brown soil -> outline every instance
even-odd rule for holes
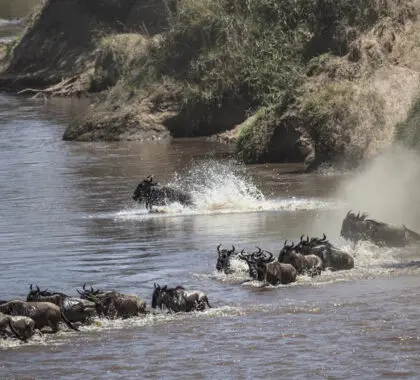
[[[167,24],[167,2],[159,0],[46,0],[43,6],[38,9],[29,17],[28,26],[22,37],[8,55],[6,65],[3,60],[3,70],[0,74],[0,88],[14,92],[30,88],[27,92],[35,93],[37,89],[47,90],[43,94],[62,96],[69,95],[79,95],[90,90],[91,83],[89,79],[92,74],[101,51],[99,44],[100,40],[110,34],[133,32],[148,35],[152,35],[161,32]],[[63,84],[62,88],[48,88],[59,83]]]

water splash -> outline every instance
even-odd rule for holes
[[[180,321],[198,318],[220,318],[245,315],[246,310],[238,307],[225,305],[226,306],[215,307],[198,312],[182,313],[159,312],[150,314],[146,316],[133,317],[125,319],[117,319],[95,318],[91,324],[79,326],[80,334],[86,334],[95,333],[103,331],[110,331],[154,325],[162,325],[172,321]],[[14,339],[0,339],[0,350],[16,349],[31,346],[57,346],[69,343],[74,337],[74,332],[66,329],[53,334],[43,334],[37,331],[35,335],[26,342]]]
[[[261,191],[255,184],[252,178],[246,171],[246,167],[232,162],[221,162],[213,160],[196,163],[192,168],[182,175],[175,173],[172,181],[168,185],[184,191],[189,191],[192,195],[195,207],[187,207],[175,202],[164,206],[155,206],[151,214],[142,206],[138,206],[117,212],[116,217],[120,219],[129,219],[164,216],[168,214],[173,215],[183,215],[233,213],[272,211],[295,211],[337,207],[336,203],[314,199],[292,197],[272,199],[267,199]]]

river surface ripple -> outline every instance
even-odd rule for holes
[[[339,236],[340,225],[347,208],[335,195],[336,188],[347,174],[287,174],[290,168],[284,165],[258,165],[245,168],[229,160],[229,147],[216,143],[197,139],[147,143],[136,142],[90,143],[63,142],[61,138],[66,125],[76,120],[84,108],[79,102],[68,100],[41,102],[0,95],[0,256],[1,262],[0,299],[25,298],[30,283],[72,294],[85,282],[92,286],[139,294],[150,305],[154,282],[205,290],[214,308],[203,313],[170,315],[159,313],[142,318],[112,321],[101,320],[77,333],[64,329],[57,334],[37,336],[27,343],[0,342],[0,378],[41,379],[124,378],[179,379],[224,378],[234,379],[319,378],[339,379],[360,378],[420,378],[420,345],[418,316],[420,312],[420,265],[415,251],[381,249],[364,244],[351,248]],[[303,277],[294,285],[262,288],[258,284],[240,285],[246,277],[225,276],[215,273],[216,246],[221,243],[251,250],[257,245],[277,253],[286,238],[297,240],[302,233],[317,235],[326,232],[331,241],[355,255],[356,268],[350,271],[323,274],[315,280]],[[186,184],[192,189],[198,206],[194,209],[173,206],[164,208],[162,214],[147,214],[143,208],[132,203],[131,194],[136,184],[151,172],[163,183]]]

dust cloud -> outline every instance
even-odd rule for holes
[[[400,146],[392,146],[368,162],[360,169],[341,182],[337,190],[336,197],[348,206],[348,210],[368,213],[371,218],[397,225],[405,224],[409,228],[420,229],[420,155],[414,151]]]

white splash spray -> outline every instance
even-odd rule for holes
[[[174,178],[168,185],[191,193],[194,201],[194,207],[187,207],[175,202],[164,206],[154,206],[154,213],[150,213],[141,205],[118,212],[116,216],[119,219],[130,219],[162,216],[162,214],[181,215],[233,213],[272,211],[290,211],[307,210],[323,208],[333,208],[338,206],[330,202],[314,199],[290,197],[286,198],[268,199],[254,183],[253,179],[246,171],[246,167],[232,162],[224,163],[214,160],[208,160],[196,164],[184,174],[175,173]]]

